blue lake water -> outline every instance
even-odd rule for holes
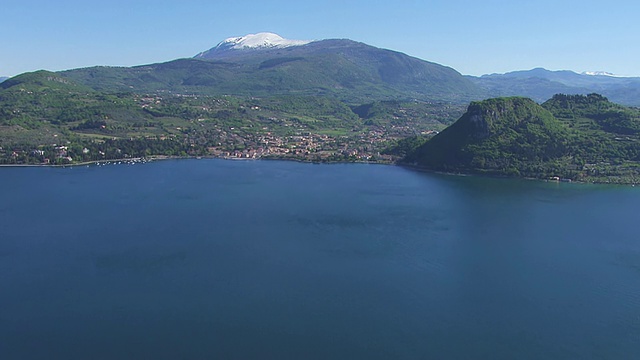
[[[180,160],[144,164],[57,168],[2,168],[0,176],[0,359],[543,359],[639,359],[640,350],[640,188],[552,183],[438,175],[389,166],[353,164],[323,165],[270,161]]]

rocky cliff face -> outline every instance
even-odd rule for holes
[[[482,108],[478,106],[470,106],[467,112],[468,114],[469,132],[469,136],[473,138],[478,140],[483,139],[490,136],[489,124],[487,120],[488,114],[483,114]]]

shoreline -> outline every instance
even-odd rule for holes
[[[154,157],[144,158],[138,157],[140,158],[124,158],[120,159],[88,161],[87,162],[64,164],[60,165],[52,164],[0,164],[0,168],[5,167],[44,167],[59,168],[74,167],[92,165],[98,165],[101,163],[128,162],[131,163],[143,163],[157,160],[161,160],[164,158],[156,158]]]
[[[496,174],[490,174],[474,173],[470,172],[466,173],[456,172],[450,172],[434,170],[410,164],[396,163],[394,165],[402,167],[416,171],[451,176],[459,176],[466,177],[470,176],[477,177],[481,177],[497,179],[516,179],[532,181],[537,181],[549,183],[554,183],[594,185],[608,185],[629,186],[634,187],[640,183],[626,182],[613,182],[585,181],[566,179],[546,179],[522,176],[518,177],[503,176]]]
[[[88,161],[77,163],[63,164],[59,165],[53,164],[0,164],[0,168],[7,167],[41,167],[62,168],[104,164],[123,163],[137,164],[138,163],[142,164],[150,162],[162,160],[185,159],[206,158],[201,156],[196,157],[194,156],[185,156],[187,157],[175,156],[153,155],[152,156],[146,157],[123,158],[103,160]],[[211,158],[217,158],[216,156]]]
[[[239,157],[213,156],[214,155],[196,156],[175,156],[153,155],[148,157],[125,158],[89,161],[83,162],[58,165],[54,164],[0,164],[0,168],[19,167],[46,167],[59,168],[74,167],[92,165],[98,165],[102,163],[111,164],[116,162],[139,163],[145,163],[154,161],[165,160],[200,159],[217,159],[237,161],[257,161],[261,160],[274,161],[291,161],[304,163],[323,164],[368,164],[391,165],[397,165],[392,162],[358,161],[315,161],[296,158],[266,157],[249,158]]]
[[[50,164],[0,164],[0,168],[35,168],[42,167],[61,168],[85,166],[120,163],[131,164],[144,164],[150,162],[165,160],[214,159],[241,161],[290,161],[313,164],[363,164],[397,166],[415,171],[436,174],[451,176],[461,176],[465,177],[469,176],[499,179],[517,179],[533,181],[575,184],[604,185],[611,185],[630,186],[635,187],[637,183],[623,182],[592,182],[573,180],[565,181],[526,177],[512,177],[489,174],[450,172],[434,170],[410,164],[395,162],[348,161],[333,161],[319,162],[310,160],[291,158],[273,158],[269,157],[249,158],[224,157],[214,156],[174,156],[154,155],[156,156],[102,160],[60,165]]]

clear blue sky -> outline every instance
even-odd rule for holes
[[[194,0],[104,0],[2,0],[0,7],[0,75],[11,76],[40,69],[58,70],[99,65],[126,66],[145,64],[192,56],[215,45],[226,38],[264,31],[273,32],[290,39],[346,38],[397,51],[452,67],[464,74],[476,75],[542,67],[553,70],[566,69],[577,71],[601,70],[623,75],[640,75],[640,1],[543,0],[522,2],[497,0],[473,1],[448,0],[422,1],[335,0],[321,1],[285,0],[276,1],[238,0],[234,1]]]

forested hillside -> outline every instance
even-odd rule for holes
[[[634,183],[640,181],[640,111],[611,103],[603,96],[592,94],[587,96],[579,95],[557,95],[540,106],[527,98],[498,98],[472,103],[465,114],[451,126],[407,155],[404,162],[435,170],[468,173],[481,173],[510,176],[520,176],[547,179],[563,179],[585,181]]]

